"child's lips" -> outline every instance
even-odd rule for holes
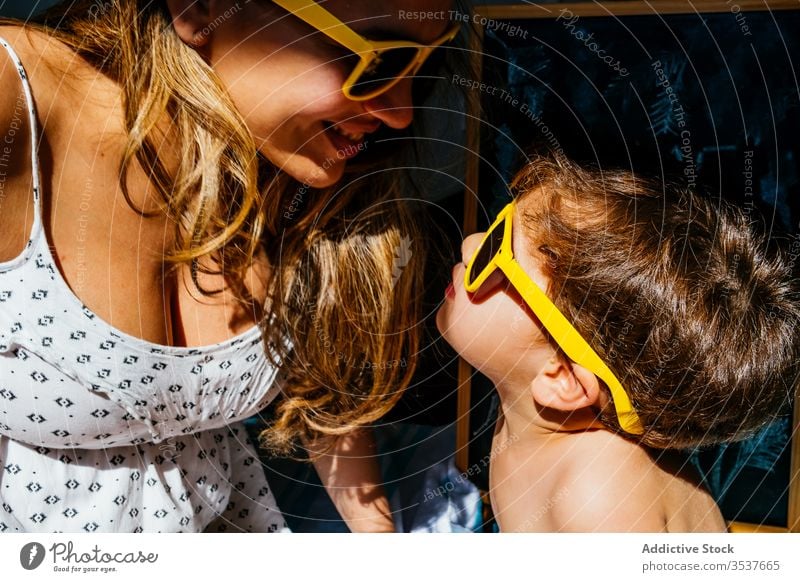
[[[446,299],[456,299],[456,282],[458,275],[458,268],[462,263],[456,263],[450,273],[450,283],[444,291],[444,295]]]
[[[451,281],[447,288],[445,292],[445,297],[450,299],[454,299],[456,295],[455,290],[456,287],[455,282],[458,280],[460,268],[464,263],[456,263],[452,269],[451,274]],[[459,275],[463,278],[463,274]]]

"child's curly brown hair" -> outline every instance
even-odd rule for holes
[[[646,431],[636,439],[647,446],[681,448],[748,437],[776,416],[793,396],[800,364],[800,296],[792,266],[780,252],[769,248],[744,212],[724,202],[714,202],[687,189],[640,178],[629,171],[589,170],[562,159],[540,158],[528,163],[511,184],[516,194],[542,196],[535,212],[524,214],[523,224],[534,250],[544,257],[543,271],[550,279],[549,296],[616,374],[627,391]],[[605,426],[622,433],[611,403],[599,413]]]

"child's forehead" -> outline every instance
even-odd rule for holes
[[[514,225],[517,229],[530,231],[530,224],[532,218],[540,213],[544,207],[549,192],[542,186],[537,186],[519,194],[514,200],[515,210],[515,216]],[[526,233],[530,236],[530,232]]]
[[[515,205],[522,215],[529,214],[538,214],[544,207],[549,197],[553,196],[553,188],[543,185],[538,185],[520,192],[515,199]]]
[[[514,256],[523,268],[529,275],[538,269],[537,254],[536,249],[538,245],[534,238],[534,230],[531,224],[531,219],[542,206],[543,198],[540,191],[531,190],[515,199],[514,206],[514,213],[512,227],[512,247]]]
[[[529,230],[534,230],[538,233],[538,225],[552,217],[564,218],[568,216],[570,221],[574,221],[579,224],[587,220],[603,218],[602,209],[597,209],[591,198],[586,198],[581,190],[570,186],[551,182],[542,182],[520,192],[515,199],[515,205],[520,212],[521,222]]]

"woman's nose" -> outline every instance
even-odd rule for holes
[[[485,235],[483,232],[478,232],[468,236],[463,240],[461,248],[462,261],[465,265],[468,264],[477,250]]]
[[[401,80],[388,91],[364,102],[365,111],[392,129],[403,129],[409,126],[413,120],[412,84],[413,79],[409,77]]]

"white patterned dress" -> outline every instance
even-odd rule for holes
[[[0,532],[116,532],[287,531],[286,524],[275,502],[255,450],[241,421],[265,407],[280,392],[284,379],[282,372],[268,361],[258,327],[226,342],[201,348],[169,347],[153,344],[114,329],[80,302],[56,268],[42,223],[38,155],[38,128],[31,90],[21,62],[6,40],[0,40],[17,67],[25,94],[31,140],[35,218],[27,246],[17,258],[0,264]]]

